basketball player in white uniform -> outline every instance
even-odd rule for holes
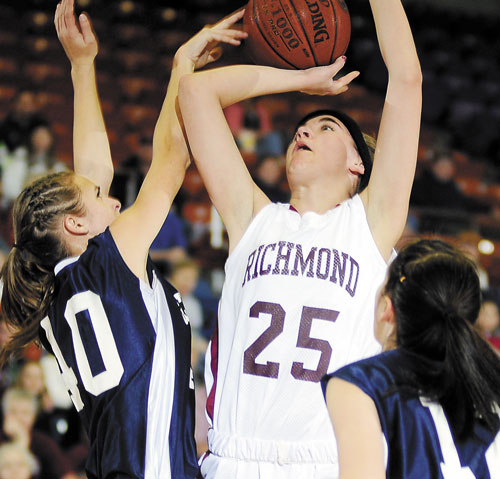
[[[298,72],[251,65],[232,66],[182,77],[180,84],[179,101],[192,153],[213,201],[227,228],[230,248],[218,322],[207,360],[208,414],[211,421],[208,452],[202,460],[201,471],[208,478],[336,478],[337,468],[335,441],[319,383],[322,375],[358,358],[377,352],[372,323],[376,288],[381,283],[394,246],[404,228],[416,162],[421,105],[421,72],[411,32],[400,0],[370,0],[381,50],[389,72],[387,94],[370,178],[371,156],[358,126],[348,116],[332,111],[316,112],[302,120],[287,151],[286,170],[291,192],[290,205],[273,205],[251,179],[223,115],[224,106],[260,95],[298,90],[309,94],[334,95],[345,91],[358,72],[333,80],[346,62],[341,57],[332,65]]]

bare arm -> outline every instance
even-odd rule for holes
[[[230,251],[234,248],[254,216],[269,202],[267,198],[254,183],[240,154],[223,113],[223,107],[257,96],[292,91],[304,91],[311,94],[332,95],[344,92],[351,80],[357,76],[357,72],[351,73],[336,81],[331,80],[344,65],[344,60],[340,58],[333,65],[301,71],[284,70],[254,65],[238,65],[198,73],[183,78],[179,90],[179,100],[192,153],[213,202],[224,222],[229,235]]]
[[[244,34],[240,31],[229,28],[242,16],[243,12],[236,12],[212,27],[206,27],[185,44],[179,48],[175,56],[169,84],[166,95],[155,129],[153,140],[153,156],[152,163],[135,203],[114,221],[110,229],[121,253],[128,265],[137,276],[146,279],[145,267],[149,248],[161,227],[184,178],[185,171],[190,161],[189,151],[184,137],[182,121],[177,105],[177,98],[179,79],[184,75],[218,58],[219,54],[217,43],[222,42],[238,45]]]
[[[388,259],[405,226],[417,157],[421,113],[422,93],[421,89],[422,77],[420,66],[411,31],[402,5],[400,0],[370,0],[376,27],[380,49],[389,73],[389,78],[384,107],[378,137],[373,169],[368,187],[362,194],[370,226],[376,242],[383,256]]]
[[[373,400],[356,386],[339,378],[334,378],[329,381],[326,392],[327,405],[334,428],[339,457],[339,479],[386,479],[381,425]]]
[[[77,174],[84,176],[100,187],[105,196],[108,192],[113,176],[113,167],[109,144],[97,91],[94,61],[98,51],[97,41],[88,18],[85,14],[80,15],[78,24],[74,15],[74,0],[62,0],[57,7],[54,21],[59,39],[71,63],[71,70],[74,92],[74,115],[73,138],[74,169]]]

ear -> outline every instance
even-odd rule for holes
[[[396,339],[396,318],[392,300],[386,295],[380,300],[384,302],[382,312],[378,318],[378,324],[379,322],[377,338],[381,344],[384,351],[390,350],[395,348],[397,344]]]
[[[395,323],[395,313],[393,305],[391,298],[387,295],[383,295],[385,296],[381,299],[384,301],[384,308],[382,313],[380,317],[380,321],[392,324],[394,325]]]
[[[65,215],[63,222],[63,229],[65,234],[80,236],[88,235],[89,230],[84,217],[75,215]]]

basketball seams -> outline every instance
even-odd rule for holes
[[[330,58],[330,63],[333,63],[335,59],[334,60],[334,56],[336,48],[339,28],[337,14],[335,6],[333,4],[332,0],[329,1],[333,12],[334,18],[335,29],[334,42]]]
[[[302,21],[302,19],[298,10],[297,9],[293,0],[288,0],[288,2],[295,12],[296,17],[302,30],[305,40],[309,46],[309,50],[314,60],[315,65],[319,65],[313,48],[310,42],[310,40],[308,34]],[[290,19],[289,21],[290,25],[291,25]],[[281,2],[280,0],[280,4],[281,6]]]
[[[255,2],[252,1],[252,10],[253,14],[252,16],[256,27],[261,35],[262,38],[274,54],[284,62],[293,68],[298,68],[291,63],[278,52],[273,48],[272,44],[268,41],[267,37],[260,24],[260,15],[257,15],[256,11]]]

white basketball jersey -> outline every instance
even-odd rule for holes
[[[373,331],[375,298],[377,289],[384,279],[387,265],[376,246],[369,228],[361,198],[357,195],[322,215],[310,212],[302,216],[285,204],[270,204],[257,214],[225,265],[226,279],[219,307],[218,328],[207,353],[206,374],[208,395],[207,413],[213,427],[209,434],[209,450],[219,456],[248,460],[277,462],[281,464],[306,463],[336,463],[336,444],[320,384],[322,376],[358,359],[373,355],[380,350]]]

